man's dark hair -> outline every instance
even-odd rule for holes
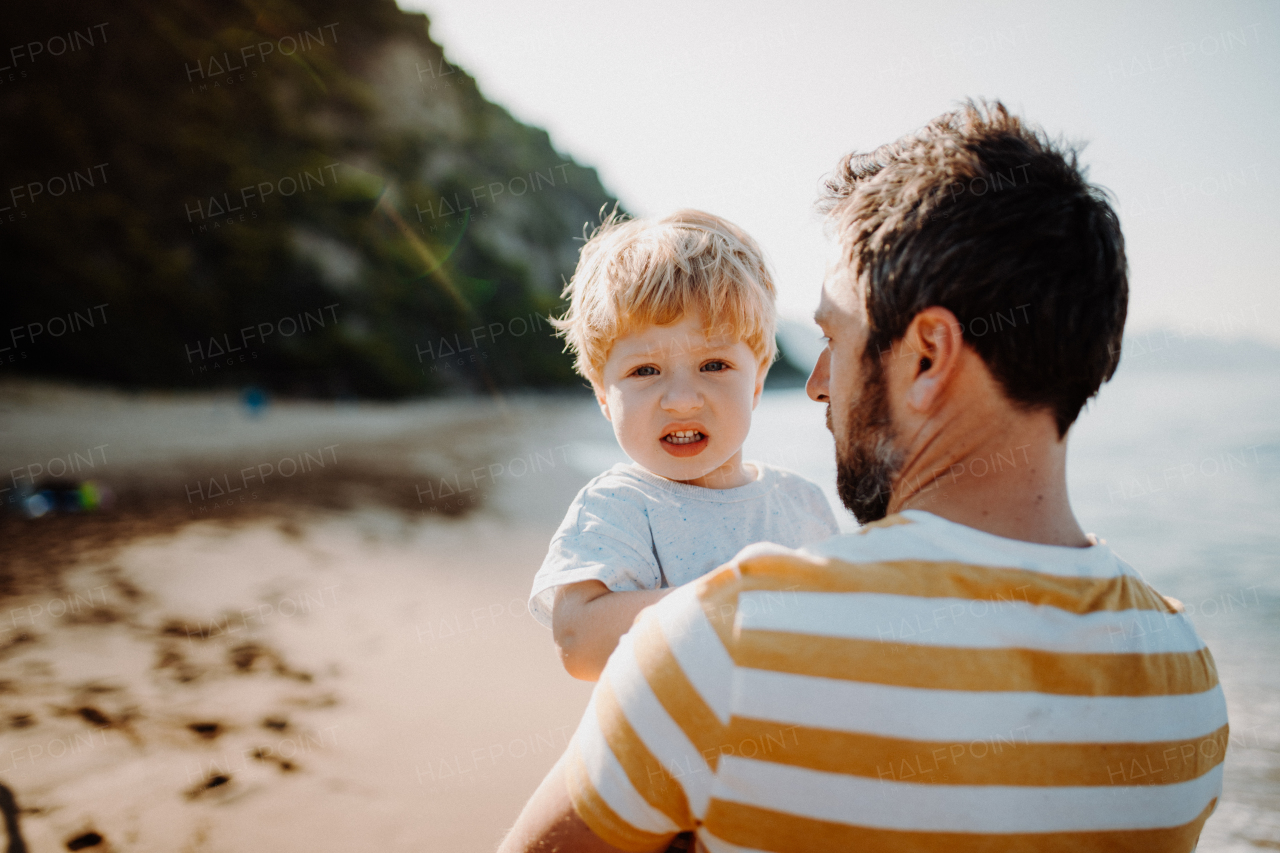
[[[948,308],[963,325],[963,338],[981,357],[1012,402],[1026,409],[1050,408],[1063,437],[1087,400],[1113,375],[1118,363],[1128,295],[1126,261],[1120,224],[1104,190],[1089,183],[1077,160],[1078,148],[1049,140],[1043,131],[1011,115],[1000,102],[970,102],[932,121],[923,130],[868,153],[847,155],[826,182],[820,206],[836,224],[845,259],[865,285],[870,331],[864,358],[878,358],[903,336],[917,312],[934,305]]]

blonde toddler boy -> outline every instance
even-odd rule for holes
[[[639,612],[671,591],[730,561],[744,546],[765,540],[796,548],[838,533],[830,504],[816,485],[792,472],[742,458],[742,447],[771,362],[775,357],[775,288],[760,250],[752,238],[722,218],[688,209],[656,221],[609,218],[586,244],[565,295],[571,297],[568,313],[555,323],[576,356],[576,368],[590,383],[623,451],[634,462],[615,466],[585,485],[570,507],[535,578],[529,610],[551,629],[566,670],[576,678],[596,681],[608,657]]]

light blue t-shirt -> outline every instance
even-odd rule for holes
[[[710,489],[670,481],[632,463],[620,463],[591,481],[579,492],[551,543],[548,553],[534,580],[528,609],[540,623],[549,627],[555,586],[593,579],[601,581],[612,591],[647,590],[683,585],[730,561],[747,544],[770,541],[793,549],[816,543],[839,533],[831,507],[819,487],[796,473],[753,461],[758,476],[752,483],[733,489]]]

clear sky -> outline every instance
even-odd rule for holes
[[[782,312],[804,318],[815,308],[827,249],[820,221],[812,207],[819,181],[845,152],[889,142],[970,96],[995,97],[1056,135],[1089,142],[1083,157],[1093,179],[1117,195],[1131,266],[1130,331],[1169,325],[1202,335],[1280,340],[1280,2],[1021,3],[571,2],[533,4],[516,0],[400,0],[402,8],[426,11],[447,58],[475,76],[485,96],[507,107],[518,119],[547,128],[557,148],[598,169],[606,186],[637,214],[663,214],[682,207],[704,208],[738,222],[761,242],[777,270]]]

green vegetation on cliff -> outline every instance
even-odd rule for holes
[[[0,376],[17,372],[156,387],[260,384],[287,393],[394,396],[456,388],[544,387],[578,382],[544,318],[558,308],[562,281],[573,269],[584,226],[613,201],[592,170],[555,151],[544,130],[524,125],[480,95],[476,83],[429,38],[426,16],[402,13],[391,0],[308,0],[304,2],[180,0],[99,4],[58,1],[8,9],[0,64],[0,147]]]

